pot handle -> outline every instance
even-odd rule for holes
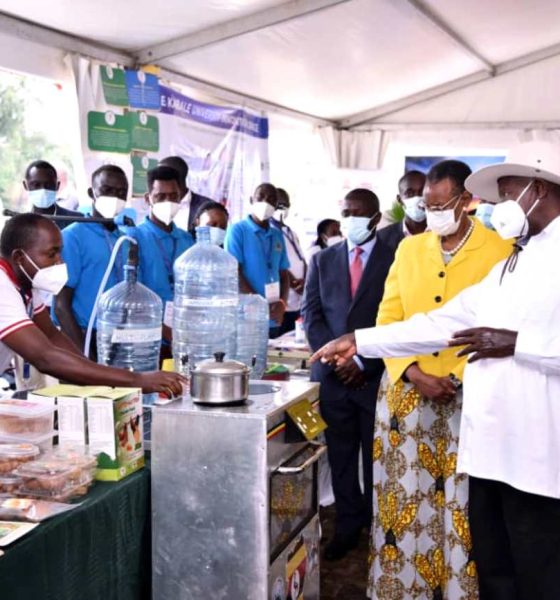
[[[219,363],[223,362],[225,357],[225,353],[223,352],[215,352],[214,355],[215,361]]]
[[[308,467],[314,463],[326,452],[327,448],[325,444],[314,443],[312,442],[309,444],[315,448],[315,453],[307,459],[301,464],[293,467],[281,466],[275,471],[278,473],[284,475],[288,475],[297,474],[305,471]]]

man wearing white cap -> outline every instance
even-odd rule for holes
[[[545,142],[530,142],[513,149],[505,163],[486,167],[471,175],[464,184],[471,193],[497,203],[491,222],[502,238],[518,237],[517,250],[504,262],[498,264],[483,281],[463,291],[439,310],[417,315],[404,322],[354,332],[327,344],[311,359],[343,365],[356,353],[370,358],[424,354],[450,346],[462,346],[459,355],[470,355],[464,375],[464,394],[457,471],[470,474],[469,515],[473,545],[473,557],[477,564],[481,600],[558,600],[560,591],[560,260],[560,146]]]

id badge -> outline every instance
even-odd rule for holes
[[[265,285],[265,295],[266,299],[269,304],[279,301],[280,297],[280,282],[272,282]]]
[[[173,302],[168,300],[165,304],[165,306],[163,324],[168,327],[172,328],[173,324]]]

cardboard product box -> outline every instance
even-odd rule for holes
[[[130,388],[99,388],[88,396],[86,401],[87,411],[87,423],[90,452],[99,454],[96,478],[102,481],[117,481],[138,470],[144,466],[144,453],[142,415],[142,393],[140,389]]]
[[[39,404],[51,407],[56,407],[58,395],[66,391],[74,388],[76,386],[61,384],[47,387],[28,392],[27,396],[27,400]],[[53,416],[53,429],[57,429],[57,416],[55,412]]]
[[[64,389],[59,391],[57,398],[58,416],[58,436],[60,445],[74,445],[87,446],[89,443],[89,439],[87,423],[87,413],[86,406],[87,398],[97,392],[102,392],[110,388],[95,386],[64,386]]]

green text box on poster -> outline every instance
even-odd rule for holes
[[[132,196],[143,196],[147,191],[147,172],[157,166],[158,162],[156,159],[150,159],[146,156],[132,156],[131,161],[133,168],[133,185]]]
[[[115,68],[108,66],[100,66],[102,85],[105,101],[108,104],[120,106],[128,106],[129,103],[128,90],[126,83],[125,71],[123,69]]]
[[[88,116],[88,146],[90,150],[104,152],[129,153],[131,149],[130,144],[130,121],[127,116],[118,115],[110,111],[106,112],[89,111]]]
[[[149,116],[145,111],[127,113],[130,120],[131,142],[131,148],[135,150],[151,152],[159,152],[159,122],[157,117]]]

